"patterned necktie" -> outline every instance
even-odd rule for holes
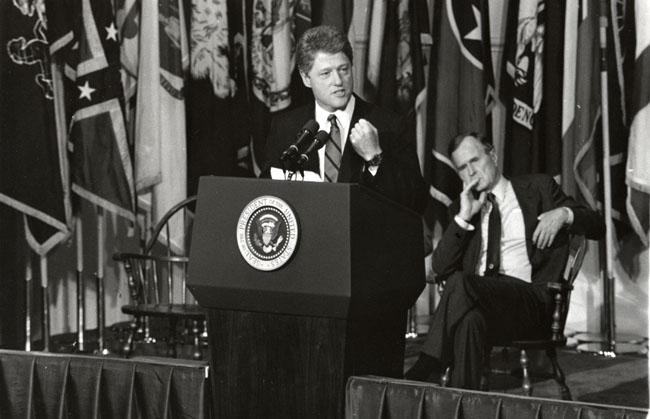
[[[497,202],[494,194],[490,193],[487,196],[488,201],[493,205],[489,215],[487,239],[486,265],[485,276],[490,276],[499,273],[500,261],[501,224],[501,217]]]
[[[324,173],[326,181],[331,182],[336,182],[337,180],[342,152],[341,151],[341,136],[339,127],[336,116],[333,114],[328,115],[328,120],[330,123],[330,132],[331,140],[327,142],[325,152]]]

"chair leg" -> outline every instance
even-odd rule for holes
[[[204,347],[208,347],[208,328],[207,319],[202,321],[202,331],[200,335],[200,341],[202,346]]]
[[[522,389],[526,395],[531,396],[532,394],[532,387],[529,373],[528,368],[529,362],[527,354],[525,349],[521,349],[520,354],[520,364],[522,368]]]
[[[489,391],[490,385],[489,380],[490,382],[491,366],[491,356],[492,348],[486,348],[483,359],[483,367],[479,387],[480,391]]]
[[[133,316],[133,318],[129,326],[129,331],[127,339],[122,349],[123,354],[127,359],[133,351],[134,347],[135,334],[138,332],[140,320],[137,316]]]
[[[156,343],[156,338],[152,336],[151,335],[151,326],[150,324],[151,320],[149,316],[143,316],[142,320],[144,337],[143,336],[143,341],[146,343]]]
[[[550,348],[546,350],[546,352],[552,364],[553,368],[554,378],[560,387],[561,394],[562,400],[573,400],[569,389],[566,383],[565,376],[558,362],[557,353],[555,348]]]
[[[177,354],[176,347],[176,320],[173,316],[169,318],[169,332],[168,341],[167,356],[169,357],[176,358]]]
[[[192,358],[196,360],[202,360],[202,354],[200,346],[200,337],[199,320],[192,320],[192,324],[193,346],[193,351]]]
[[[440,383],[441,387],[448,387],[450,382],[451,376],[451,367],[447,367],[444,372],[444,373],[441,377],[441,381]]]

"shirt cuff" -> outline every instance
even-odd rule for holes
[[[374,177],[376,175],[379,168],[379,166],[368,166],[366,170]]]
[[[459,216],[457,214],[454,218],[455,222],[463,229],[468,231],[472,231],[474,230],[474,226],[472,224],[468,223]]]
[[[574,214],[572,210],[568,207],[561,207],[567,212],[568,220],[567,218],[567,223],[568,225],[572,225],[574,221]]]

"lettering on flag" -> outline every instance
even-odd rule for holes
[[[531,130],[533,129],[534,119],[534,112],[533,108],[526,103],[522,101],[517,98],[513,98],[513,107],[512,116],[515,121],[527,128]]]
[[[512,80],[514,86],[513,93],[513,105],[512,116],[513,120],[532,131],[534,114],[540,111],[542,101],[543,73],[543,65],[544,33],[545,29],[544,14],[545,5],[543,0],[520,0],[519,6],[516,35],[517,40],[515,53],[513,59],[506,62],[506,71]]]

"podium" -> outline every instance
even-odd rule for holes
[[[200,183],[191,244],[188,287],[201,306],[207,309],[215,417],[340,417],[343,413],[345,383],[349,376],[367,374],[397,377],[402,375],[406,313],[424,287],[423,239],[421,216],[360,185],[213,177],[202,177]],[[293,211],[287,216],[276,210],[270,212],[298,228],[295,232],[286,228],[273,239],[265,236],[266,250],[271,253],[284,244],[291,251],[290,238],[296,238],[291,256],[281,266],[261,269],[248,261],[242,240],[261,249],[263,221],[251,222],[260,208],[279,199]],[[248,227],[243,228],[250,213]]]

